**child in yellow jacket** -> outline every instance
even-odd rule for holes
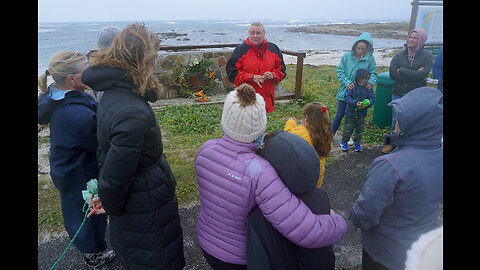
[[[285,125],[284,130],[285,131],[295,134],[305,139],[308,143],[314,147],[318,155],[320,162],[320,175],[316,187],[320,188],[323,182],[325,167],[325,159],[330,152],[333,146],[333,135],[331,129],[331,121],[329,116],[328,109],[323,103],[317,102],[311,102],[305,106],[303,113],[304,117],[304,125],[297,126],[296,119],[294,118],[288,120]]]

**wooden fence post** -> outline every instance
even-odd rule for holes
[[[301,94],[302,83],[303,65],[303,60],[306,56],[306,53],[299,53],[297,56],[296,76],[295,87],[295,92],[294,99],[296,100],[300,98]]]

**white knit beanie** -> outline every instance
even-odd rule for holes
[[[417,241],[413,243],[411,247],[407,252],[406,266],[405,270],[443,270],[443,226],[438,228],[421,235]]]
[[[262,96],[256,93],[253,87],[245,83],[244,83],[228,94],[224,103],[221,124],[223,132],[229,137],[241,142],[253,142],[265,132],[267,120],[266,115],[265,102]]]

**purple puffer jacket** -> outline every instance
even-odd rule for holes
[[[198,150],[195,162],[201,204],[197,222],[197,238],[202,248],[208,253],[217,258],[229,263],[246,265],[246,231],[247,215],[254,206],[258,204],[266,219],[280,232],[293,242],[307,248],[314,248],[327,246],[340,241],[346,232],[346,221],[339,215],[314,215],[305,204],[291,193],[268,161],[255,154],[257,143],[243,143],[232,139],[225,135],[220,139],[209,140]]]

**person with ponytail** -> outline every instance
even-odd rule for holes
[[[86,189],[87,181],[98,177],[98,168],[96,155],[97,141],[97,127],[96,116],[97,104],[90,95],[84,92],[87,87],[80,79],[83,72],[87,66],[85,57],[82,53],[71,51],[62,51],[54,54],[49,63],[46,71],[38,76],[38,86],[42,93],[38,98],[38,123],[44,125],[49,124],[50,130],[50,173],[52,180],[60,194],[62,212],[65,228],[71,240],[83,221],[85,216],[83,212],[84,200],[82,196],[82,190]],[[107,245],[105,239],[105,233],[107,220],[106,216],[96,216],[86,219],[83,227],[73,243],[76,248],[82,253],[88,269],[106,269],[105,263],[115,258],[115,253],[111,251],[105,252]],[[52,76],[54,82],[47,87],[47,76]]]

